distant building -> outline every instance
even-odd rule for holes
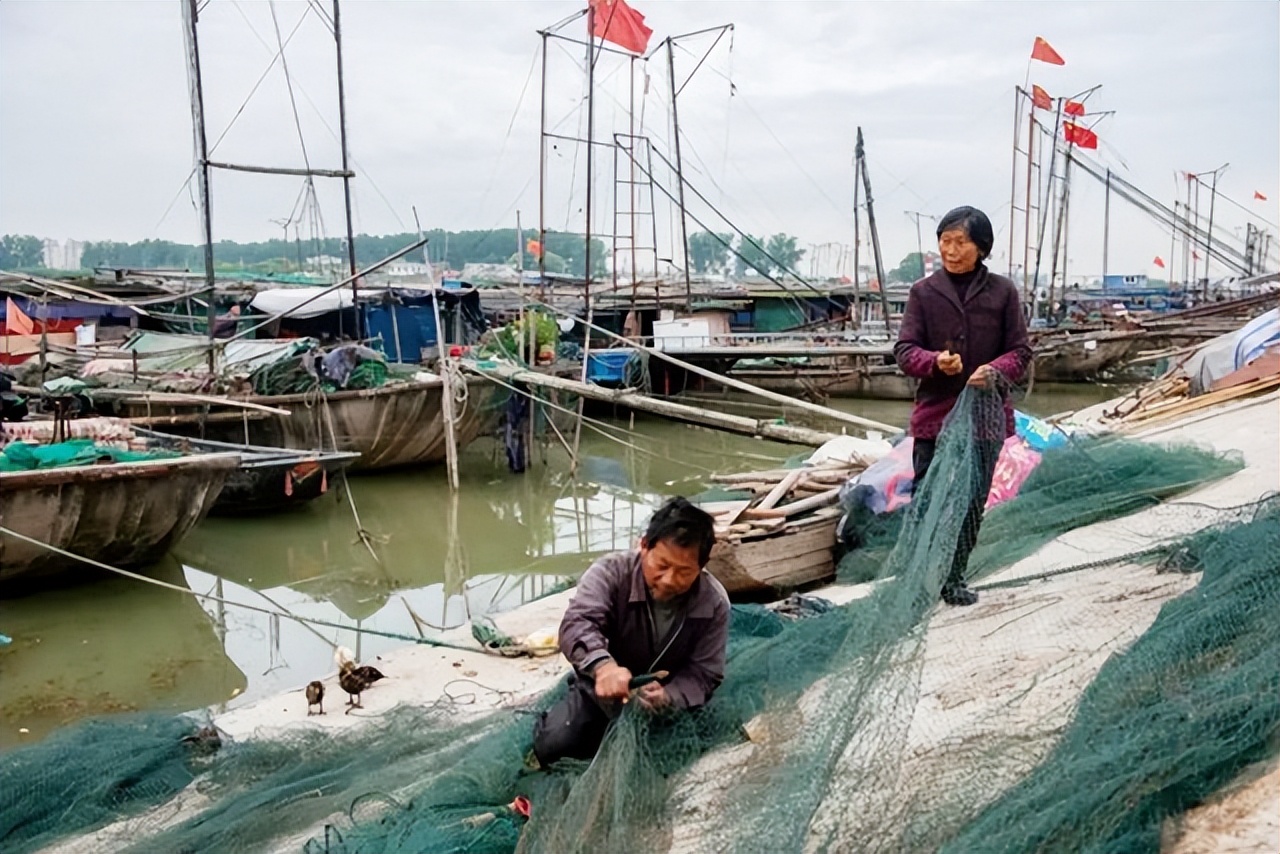
[[[76,270],[80,269],[85,247],[85,242],[71,239],[61,243],[55,239],[45,239],[43,243],[42,262],[45,268],[60,270]]]

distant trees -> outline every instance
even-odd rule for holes
[[[43,266],[43,240],[30,235],[11,235],[0,236],[0,269],[34,268]]]
[[[733,235],[729,233],[715,234],[705,231],[701,231],[688,235],[690,263],[693,272],[699,274],[716,274],[725,272],[728,268]]]
[[[738,276],[743,276],[748,268],[762,275],[774,275],[796,270],[806,250],[797,248],[797,237],[779,233],[769,237],[744,235],[737,246],[736,271]]]
[[[291,272],[306,268],[307,259],[319,256],[346,257],[345,238],[332,237],[323,239],[275,239],[249,243],[217,241],[214,246],[215,266],[220,269],[248,268],[258,271]],[[81,261],[84,268],[104,267],[204,269],[203,246],[159,240],[145,240],[137,242],[87,241]],[[468,263],[514,263],[518,237],[515,229],[450,232],[438,229],[423,234],[430,239],[426,251],[433,262],[442,262],[451,269],[461,269]],[[548,232],[544,238],[547,271],[584,276],[585,244],[583,235],[564,232]],[[416,232],[376,236],[364,234],[355,237],[357,265],[364,266],[391,255],[418,239]],[[40,266],[44,243],[36,237],[10,235],[0,239],[0,267],[29,267]],[[592,238],[592,275],[604,276],[608,268],[608,247],[602,239]],[[525,250],[525,268],[537,269],[537,258]],[[423,261],[423,253],[417,250],[407,260]],[[525,231],[524,238],[536,237],[536,232]]]
[[[888,283],[913,283],[924,276],[924,256],[918,252],[913,252],[905,256],[897,267],[887,272],[885,277]]]

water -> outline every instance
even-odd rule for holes
[[[36,739],[59,726],[87,716],[133,710],[225,709],[304,684],[333,671],[332,644],[346,645],[365,661],[421,635],[463,624],[470,616],[513,607],[544,594],[585,569],[594,555],[630,547],[653,509],[668,495],[695,493],[707,487],[709,473],[770,468],[803,449],[646,418],[612,420],[614,440],[583,430],[581,471],[570,477],[568,452],[558,446],[535,452],[535,464],[523,476],[508,473],[500,446],[482,438],[463,452],[460,495],[451,498],[443,468],[352,478],[350,496],[378,560],[360,539],[351,504],[339,489],[299,511],[256,518],[209,518],[149,575],[190,590],[217,595],[236,604],[220,605],[129,579],[107,578],[0,602],[0,631],[14,639],[0,654],[0,749]],[[1021,408],[1042,415],[1078,408],[1115,396],[1116,390],[1082,386],[1038,387]],[[836,407],[890,424],[905,425],[911,404],[902,402],[838,400]],[[237,605],[321,620],[343,628],[307,625]]]

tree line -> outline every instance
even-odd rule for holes
[[[346,259],[346,238],[331,237],[320,239],[270,240],[253,242],[219,241],[214,243],[215,269],[263,272],[300,272],[315,267],[310,260],[320,255]],[[423,234],[430,240],[425,250],[431,261],[459,271],[467,263],[516,264],[521,251],[525,269],[537,269],[535,231],[524,231],[524,246],[517,246],[517,229],[451,232],[436,228]],[[86,241],[80,265],[84,270],[99,267],[200,270],[204,269],[204,246],[163,240],[145,240],[134,242]],[[580,276],[585,274],[586,244],[583,234],[547,231],[543,244],[547,271]],[[35,269],[43,267],[43,241],[32,235],[7,235],[0,237],[0,269]],[[364,234],[355,236],[356,266],[363,267],[385,258],[418,240],[415,232],[377,236]],[[603,276],[608,270],[608,248],[603,240],[591,238],[591,264],[593,275]],[[421,262],[425,256],[417,250],[405,260]]]

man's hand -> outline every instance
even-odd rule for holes
[[[626,704],[630,695],[629,684],[633,674],[626,668],[622,667],[612,660],[607,660],[598,665],[593,672],[596,695],[602,699],[619,700]]]
[[[670,705],[671,700],[664,687],[660,682],[653,682],[643,686],[637,690],[635,695],[638,702],[646,711],[653,712],[659,711]]]
[[[938,354],[936,361],[936,365],[941,372],[949,376],[953,376],[962,372],[963,368],[962,359],[959,354],[945,350]]]
[[[968,381],[967,385],[984,389],[991,389],[995,387],[998,372],[989,365],[981,365],[973,374]]]

